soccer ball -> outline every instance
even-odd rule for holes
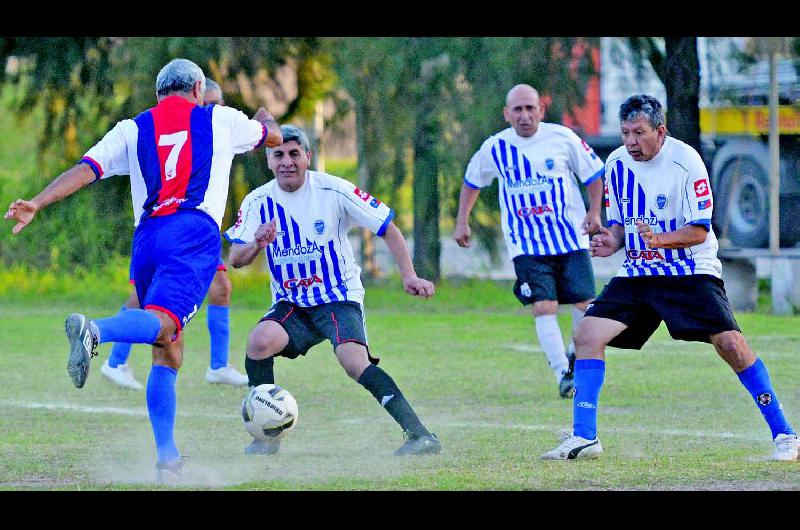
[[[241,413],[246,430],[257,440],[263,441],[268,440],[275,440],[286,436],[290,430],[296,426],[298,418],[298,406],[295,399],[288,390],[273,384],[262,384],[251,389],[242,402]]]

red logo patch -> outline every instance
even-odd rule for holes
[[[364,201],[368,201],[371,196],[368,192],[361,190],[357,187],[354,190],[354,192],[358,197]]]
[[[707,179],[702,179],[694,182],[694,188],[696,196],[700,197],[708,195],[710,191]]]

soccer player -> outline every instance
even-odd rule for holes
[[[609,226],[591,239],[592,256],[606,257],[625,247],[626,259],[617,274],[589,308],[575,335],[576,352],[573,430],[557,448],[542,455],[543,459],[564,460],[597,457],[604,451],[597,436],[597,410],[600,392],[605,376],[605,345],[630,349],[640,349],[663,320],[674,339],[710,343],[734,371],[755,402],[770,428],[775,446],[773,460],[794,461],[798,455],[798,436],[785,418],[765,365],[750,348],[734,319],[721,278],[721,264],[717,256],[718,244],[711,224],[713,200],[707,171],[697,150],[667,134],[662,104],[649,95],[635,95],[625,101],[619,109],[623,145],[611,154],[606,163],[607,186],[606,205]]]
[[[595,292],[594,277],[588,252],[589,234],[599,230],[604,168],[602,162],[589,146],[567,127],[541,121],[544,111],[537,91],[528,85],[515,85],[508,93],[503,113],[510,127],[488,138],[469,162],[463,181],[455,230],[452,236],[460,247],[469,247],[471,236],[468,220],[481,189],[498,179],[502,227],[509,255],[513,262],[517,278],[512,291],[523,305],[531,305],[538,339],[555,377],[561,398],[572,398],[574,350],[572,342],[566,350],[557,320],[558,304],[572,304],[572,328],[574,332]],[[586,185],[589,199],[589,212],[585,207],[575,175]]]
[[[273,358],[278,355],[293,358],[306,354],[310,348],[326,339],[330,340],[337,358],[348,375],[368,390],[404,430],[408,440],[394,453],[400,455],[439,453],[441,443],[420,421],[403,394],[390,376],[377,366],[378,360],[369,353],[363,306],[364,289],[347,234],[351,225],[366,227],[384,239],[399,268],[405,292],[429,299],[436,289],[430,281],[417,277],[402,234],[392,221],[395,212],[379,200],[345,180],[322,172],[307,170],[312,156],[306,133],[293,125],[282,125],[283,145],[267,150],[268,164],[276,178],[252,191],[243,200],[236,223],[224,235],[232,243],[229,261],[236,269],[249,264],[265,248],[271,276],[272,305],[248,337],[245,365],[250,385],[274,384]],[[245,454],[272,454],[278,451],[279,443],[254,441],[245,450]]]
[[[208,292],[207,325],[210,337],[210,359],[205,378],[209,383],[226,384],[237,386],[247,385],[247,376],[240,373],[228,362],[229,348],[229,311],[232,286],[226,272],[226,267],[220,256],[214,278]],[[122,387],[138,390],[143,388],[142,384],[136,380],[130,367],[127,362],[131,349],[131,343],[116,342],[112,347],[111,354],[101,367],[101,373],[112,382]],[[221,87],[210,78],[206,78],[204,105],[224,105]],[[135,288],[126,303],[122,306],[121,311],[131,308],[140,308]],[[132,268],[130,282],[135,285]]]
[[[281,144],[280,128],[267,111],[261,107],[252,120],[233,108],[218,106],[202,107],[206,77],[197,65],[185,59],[175,59],[162,68],[156,79],[157,105],[133,118],[120,121],[74,166],[63,173],[30,201],[19,199],[11,204],[4,218],[18,221],[12,231],[16,234],[32,221],[36,212],[93,182],[119,174],[130,175],[136,229],[133,238],[132,265],[142,309],[130,309],[108,318],[92,320],[76,312],[66,318],[65,329],[70,346],[67,369],[76,387],[83,388],[97,344],[119,342],[152,344],[153,365],[147,382],[146,400],[157,451],[156,469],[159,480],[167,481],[181,476],[185,462],[175,444],[173,435],[176,410],[175,380],[183,359],[182,330],[188,324],[202,302],[214,277],[220,253],[220,223],[226,201],[230,166],[234,155],[265,145],[276,146]]]

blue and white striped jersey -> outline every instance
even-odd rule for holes
[[[711,224],[713,203],[708,174],[700,156],[692,147],[672,137],[667,137],[659,152],[650,161],[636,162],[623,146],[612,152],[606,163],[606,206],[609,225],[620,224],[625,227],[625,242],[626,258],[617,275],[623,277],[650,276],[678,276],[696,274],[707,274],[721,278],[721,263],[717,257],[718,243]],[[705,241],[701,244],[683,249],[647,249],[636,228],[636,221],[646,222],[657,233],[674,231],[687,224],[702,225],[710,231]]]
[[[286,301],[304,307],[311,307],[331,302],[348,300],[363,304],[364,291],[360,278],[360,268],[356,262],[347,234],[351,226],[365,227],[382,238],[395,212],[376,198],[343,179],[323,172],[307,171],[305,184],[294,192],[282,191],[274,180],[255,189],[245,197],[239,210],[237,222],[223,236],[233,243],[248,244],[254,240],[255,232],[260,225],[275,220],[278,232],[277,239],[265,249],[271,274],[272,303]]]
[[[534,136],[522,138],[510,127],[488,138],[471,159],[464,177],[465,184],[475,189],[489,186],[496,177],[499,183],[499,200],[504,233],[510,260],[519,255],[557,255],[589,248],[589,236],[581,233],[580,226],[587,214],[580,190],[575,180],[575,174],[585,185],[603,176],[604,168],[602,160],[570,129],[561,125],[542,122]]]

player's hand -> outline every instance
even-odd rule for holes
[[[470,247],[471,231],[468,224],[464,223],[465,224],[457,224],[454,232],[452,237],[457,243],[461,247],[466,248]]]
[[[637,220],[636,225],[637,231],[644,241],[647,248],[649,249],[658,248],[658,235],[652,231],[651,226],[647,224]]]
[[[591,237],[589,252],[591,257],[607,257],[612,255],[616,252],[615,237],[608,229],[602,226],[598,226],[598,233]]]
[[[581,225],[582,234],[592,234],[597,233],[601,226],[601,218],[599,213],[587,213]]]
[[[274,219],[267,223],[263,224],[259,226],[255,233],[255,241],[259,248],[260,249],[265,248],[275,240],[277,236],[277,227]]]
[[[12,220],[16,220],[17,224],[12,229],[12,233],[17,234],[31,222],[38,210],[38,206],[35,202],[18,199],[10,205],[8,210],[4,216],[5,219]]]
[[[262,123],[266,121],[270,120],[274,121],[274,117],[263,107],[259,107],[259,108],[253,117],[253,119]]]
[[[404,288],[407,293],[416,296],[420,296],[427,299],[434,295],[435,291],[435,287],[433,283],[417,276],[415,276],[403,280]]]

